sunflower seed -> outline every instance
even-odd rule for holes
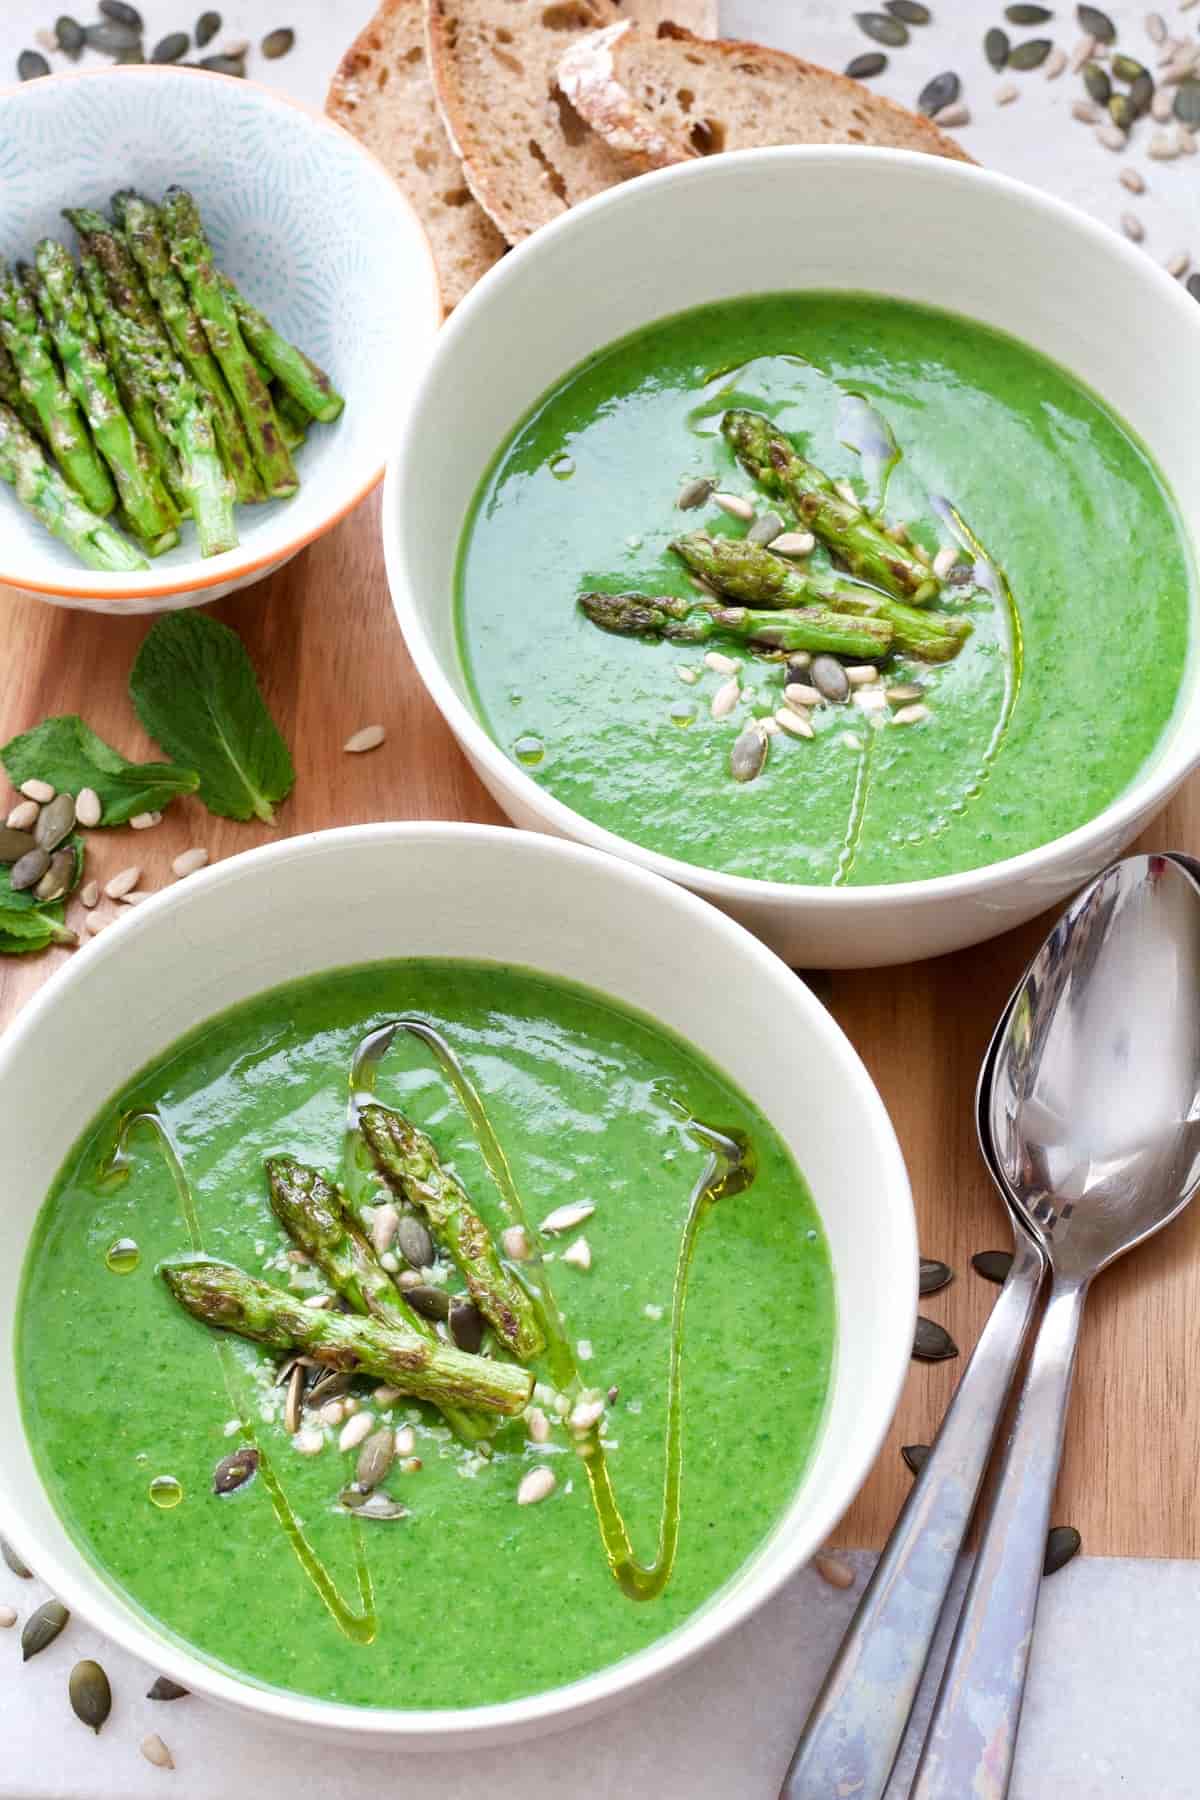
[[[1145,235],[1144,227],[1140,219],[1135,215],[1129,212],[1124,212],[1121,216],[1120,222],[1122,231],[1127,238],[1136,243],[1142,242]]]
[[[591,1269],[592,1255],[589,1242],[585,1236],[581,1236],[562,1253],[560,1261],[585,1272]]]
[[[220,30],[222,25],[221,14],[213,10],[202,12],[198,19],[195,28],[195,40],[198,48],[204,48]]]
[[[363,1443],[357,1460],[355,1474],[356,1484],[362,1489],[370,1491],[379,1486],[387,1476],[396,1455],[396,1437],[391,1427],[383,1426],[370,1434]]]
[[[984,49],[987,60],[993,69],[997,71],[1003,70],[1007,64],[1010,48],[1010,42],[1006,33],[998,27],[993,27],[986,32],[984,40]]]
[[[56,901],[64,897],[71,889],[76,878],[77,866],[75,851],[68,847],[56,851],[51,855],[48,870],[34,887],[34,897],[38,902],[45,903]]]
[[[924,1361],[938,1361],[958,1357],[958,1348],[945,1328],[933,1320],[924,1316],[918,1316],[914,1337],[913,1358]]]
[[[1077,120],[1088,125],[1095,124],[1099,121],[1100,115],[1095,105],[1090,102],[1080,101],[1074,101],[1071,108],[1072,116]]]
[[[1024,71],[1036,69],[1044,63],[1054,47],[1051,39],[1030,39],[1012,49],[1008,62],[1008,68]]]
[[[573,1230],[593,1215],[595,1208],[592,1203],[584,1201],[565,1204],[553,1210],[542,1222],[540,1229],[548,1234]]]
[[[777,723],[782,729],[791,735],[811,739],[815,737],[815,731],[806,714],[786,706],[778,709],[774,716]]]
[[[949,1266],[938,1260],[921,1258],[920,1262],[919,1277],[919,1293],[924,1296],[940,1291],[953,1280],[953,1272]]]
[[[68,1686],[70,1704],[77,1717],[98,1734],[111,1713],[112,1699],[110,1684],[102,1667],[90,1658],[77,1663],[71,1671]]]
[[[1063,74],[1067,66],[1067,54],[1060,48],[1056,48],[1047,60],[1044,73],[1047,80],[1056,80]]]
[[[888,66],[888,58],[881,52],[868,52],[853,58],[845,67],[844,74],[852,79],[866,80],[882,74]]]
[[[441,1288],[424,1284],[405,1288],[405,1296],[411,1306],[424,1317],[436,1320],[444,1320],[448,1318],[451,1304],[450,1296]]]
[[[504,1229],[500,1235],[502,1248],[505,1256],[514,1261],[528,1261],[533,1253],[527,1231],[523,1225],[516,1225]]]
[[[730,755],[730,768],[733,779],[741,784],[755,780],[761,774],[766,762],[768,747],[767,739],[758,728],[757,723],[752,721],[744,727],[732,745]]]
[[[529,1407],[526,1417],[528,1434],[531,1440],[536,1443],[543,1444],[550,1439],[552,1432],[551,1424],[545,1412],[540,1407]]]
[[[1145,190],[1145,181],[1138,171],[1131,167],[1126,167],[1120,174],[1119,179],[1122,185],[1129,191],[1135,194],[1142,194]]]
[[[33,831],[35,843],[47,851],[53,851],[69,836],[76,823],[76,813],[75,802],[70,794],[61,793],[41,810]]]
[[[1017,86],[1010,82],[1001,85],[996,91],[994,97],[997,105],[1003,106],[1015,102],[1019,95],[1019,90]]]
[[[923,685],[919,683],[902,683],[888,687],[884,692],[889,705],[900,707],[921,699],[926,691]]]
[[[734,676],[721,685],[713,695],[710,705],[711,716],[715,719],[721,719],[731,713],[737,705],[741,695],[738,679]]]
[[[1033,4],[1011,4],[1004,9],[1004,16],[1008,22],[1018,25],[1026,26],[1044,23],[1053,16],[1052,11],[1044,6]]]
[[[930,708],[922,702],[904,706],[892,713],[891,722],[892,726],[907,726],[921,723],[932,716]]]
[[[773,553],[789,557],[805,557],[815,548],[815,537],[810,532],[783,532],[772,540],[769,546]]]
[[[141,42],[138,28],[113,20],[106,21],[85,27],[85,39],[88,46],[114,58],[124,53],[139,50]]]
[[[901,1452],[902,1458],[914,1477],[919,1475],[930,1453],[931,1446],[922,1444],[902,1445]]]
[[[75,813],[77,821],[80,825],[90,829],[99,825],[102,815],[103,807],[98,794],[88,786],[80,790],[75,802]]]
[[[13,890],[19,892],[33,887],[39,883],[49,868],[50,856],[42,847],[35,847],[21,856],[12,866],[9,879]]]
[[[135,830],[142,831],[155,828],[162,822],[163,815],[161,811],[147,811],[132,816],[129,821],[130,827]]]
[[[845,703],[849,693],[849,683],[842,665],[834,658],[824,653],[813,658],[810,671],[811,682],[826,700],[836,704]]]
[[[47,804],[55,798],[56,791],[53,785],[44,781],[32,778],[21,784],[19,791],[26,798],[37,802],[41,805]]]
[[[88,934],[94,936],[99,934],[111,921],[105,917],[97,910],[90,909],[85,912],[84,925]]]
[[[971,121],[971,115],[966,105],[962,103],[955,103],[941,110],[934,118],[933,122],[944,128],[958,128],[968,125]]]
[[[50,1599],[40,1605],[28,1618],[22,1631],[21,1642],[23,1661],[28,1661],[54,1641],[64,1628],[70,1617],[68,1610],[56,1599]]]
[[[142,870],[140,866],[132,865],[120,871],[108,881],[103,891],[107,897],[114,900],[120,899],[134,889],[141,878]]]
[[[164,1676],[158,1676],[145,1696],[152,1701],[169,1701],[188,1696],[190,1691]]]
[[[874,12],[863,12],[854,15],[857,24],[864,33],[878,43],[888,48],[901,48],[909,42],[909,31],[903,22],[884,13]]]
[[[522,1479],[518,1487],[516,1498],[517,1504],[523,1506],[539,1503],[550,1495],[557,1485],[556,1476],[548,1467],[540,1466],[529,1471]]]
[[[1096,134],[1098,142],[1104,147],[1114,152],[1119,152],[1125,149],[1127,144],[1127,134],[1113,125],[1108,125],[1100,127]],[[1153,157],[1154,153],[1153,145],[1148,153]]]
[[[755,510],[752,504],[741,496],[729,493],[715,491],[712,495],[713,503],[728,515],[744,522],[751,522],[755,516]]]
[[[140,1747],[142,1755],[154,1766],[172,1770],[175,1766],[170,1751],[158,1733],[150,1733],[142,1741]]]
[[[1168,29],[1165,20],[1161,14],[1154,12],[1147,14],[1144,23],[1145,30],[1152,43],[1157,46],[1163,44],[1168,35]]]
[[[1177,140],[1181,154],[1190,155],[1196,154],[1200,146],[1196,133],[1193,129],[1181,124],[1177,131]]]
[[[30,852],[38,847],[33,834],[25,830],[6,826],[0,832],[0,863],[7,864],[15,863]]]
[[[1082,71],[1084,84],[1089,96],[1097,105],[1106,106],[1111,96],[1111,82],[1107,72],[1097,62],[1089,61]]]
[[[288,1381],[285,1405],[284,1422],[286,1433],[294,1436],[300,1428],[304,1396],[305,1369],[297,1362],[292,1368]]]
[[[338,1449],[344,1452],[357,1447],[371,1432],[374,1421],[370,1412],[361,1412],[352,1416],[342,1428],[338,1440]]]
[[[741,667],[741,663],[735,659],[716,651],[710,651],[704,655],[704,664],[714,672],[728,676],[737,675]]]
[[[957,100],[961,91],[960,77],[953,71],[946,71],[931,78],[920,91],[917,102],[917,110],[927,116],[933,116]]]
[[[1190,254],[1185,251],[1178,251],[1165,259],[1164,266],[1168,274],[1175,278],[1183,276],[1187,271],[1190,264]]]
[[[39,807],[35,801],[23,800],[14,806],[7,816],[5,823],[8,829],[24,832],[28,832],[36,822],[39,814]]]
[[[751,526],[746,535],[746,542],[756,546],[765,547],[771,544],[773,540],[781,535],[784,529],[784,521],[776,513],[769,511],[760,515]]]
[[[270,32],[263,38],[261,46],[262,53],[268,60],[275,60],[287,54],[295,43],[295,32],[290,28],[280,28]]]
[[[606,1403],[600,1398],[580,1400],[572,1409],[567,1420],[569,1428],[576,1432],[585,1432],[592,1429],[603,1417]]]
[[[22,1561],[13,1547],[4,1539],[0,1537],[0,1556],[12,1574],[21,1579],[32,1579],[32,1572]]]
[[[1005,1251],[987,1251],[973,1254],[971,1261],[974,1269],[981,1277],[1001,1286],[1007,1280],[1013,1261],[1013,1253]]]
[[[386,736],[385,728],[381,725],[373,724],[359,729],[346,740],[343,747],[345,752],[356,754],[367,752],[380,746],[384,743]]]
[[[1147,149],[1147,154],[1150,159],[1158,161],[1174,160],[1180,154],[1178,143],[1164,132],[1160,132],[1155,135]]]
[[[452,1301],[448,1319],[448,1330],[454,1345],[460,1350],[468,1354],[478,1354],[481,1348],[485,1327],[484,1317],[471,1300],[459,1298]]]
[[[679,492],[675,503],[678,510],[691,510],[706,504],[715,489],[715,482],[706,476],[687,481]]]
[[[172,870],[177,878],[185,878],[205,867],[209,860],[209,852],[205,847],[194,846],[176,856],[172,862]]]
[[[380,1256],[390,1250],[397,1237],[400,1217],[398,1210],[390,1201],[375,1208],[372,1218],[370,1230],[372,1246]]]
[[[826,1583],[838,1589],[848,1589],[853,1583],[855,1577],[852,1565],[840,1558],[825,1552],[818,1552],[812,1559],[812,1567]]]
[[[18,1615],[16,1609],[9,1604],[0,1605],[0,1629],[8,1629],[13,1627],[16,1623]]]
[[[1081,1549],[1081,1535],[1074,1527],[1056,1526],[1048,1532],[1043,1568],[1044,1576],[1052,1575],[1068,1563]]]
[[[1178,85],[1174,98],[1173,110],[1176,118],[1191,129],[1200,126],[1200,80],[1189,78]]]
[[[792,706],[798,708],[810,708],[821,704],[822,695],[816,688],[807,684],[789,682],[784,689],[784,698]]]
[[[47,76],[51,73],[50,65],[45,56],[39,51],[26,49],[21,52],[17,61],[17,71],[20,81],[24,82]]]
[[[1111,19],[1098,8],[1087,4],[1078,4],[1076,10],[1076,14],[1080,27],[1099,43],[1112,44],[1116,39],[1116,28]]]

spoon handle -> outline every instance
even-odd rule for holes
[[[1037,1338],[993,1501],[952,1644],[909,1800],[1003,1800],[1009,1789],[1043,1567],[1050,1509],[1058,1472],[1087,1283],[1055,1282]]]
[[[880,1800],[900,1746],[1036,1302],[1044,1267],[1041,1251],[1019,1231],[1012,1268],[963,1375],[931,1451],[882,1554],[811,1711],[779,1795],[781,1800],[825,1800],[837,1794],[853,1794],[856,1800]]]

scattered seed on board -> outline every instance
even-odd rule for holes
[[[1056,1526],[1048,1532],[1043,1568],[1044,1576],[1052,1575],[1068,1563],[1080,1551],[1082,1542],[1080,1534],[1074,1527]]]
[[[961,91],[961,80],[955,71],[947,70],[931,78],[920,91],[917,101],[917,111],[928,116],[935,116],[959,99]]]
[[[1170,121],[1173,114],[1173,103],[1172,96],[1164,89],[1159,89],[1154,95],[1151,102],[1151,116],[1157,123],[1164,124]]]
[[[1072,73],[1079,73],[1086,64],[1093,58],[1096,47],[1094,39],[1089,36],[1084,36],[1077,43],[1070,56],[1070,68]]]
[[[1013,1261],[1013,1253],[1005,1251],[984,1251],[973,1255],[971,1259],[973,1269],[982,1277],[998,1285],[1002,1285],[1007,1280]]]
[[[728,676],[738,675],[741,667],[741,662],[715,650],[706,653],[703,660],[707,667],[717,673]]]
[[[788,706],[779,708],[774,716],[777,723],[783,730],[791,735],[811,739],[815,737],[815,730],[805,714]]]
[[[812,1565],[820,1578],[833,1587],[844,1590],[853,1585],[855,1574],[853,1566],[841,1558],[826,1552],[819,1552],[812,1558]]]
[[[1045,65],[1044,75],[1046,80],[1056,80],[1065,72],[1067,65],[1067,57],[1066,52],[1059,48],[1052,52]]]
[[[1010,42],[1006,33],[998,27],[993,27],[986,32],[984,40],[984,49],[986,57],[992,68],[998,72],[1006,66],[1010,50]]]
[[[1185,251],[1179,251],[1174,253],[1164,261],[1164,267],[1171,276],[1177,278],[1182,277],[1186,272],[1190,263],[1190,254]]]
[[[555,1233],[573,1230],[593,1215],[595,1209],[594,1204],[584,1201],[565,1204],[553,1210],[542,1222],[540,1229],[546,1233]]]
[[[1163,161],[1175,159],[1180,154],[1178,143],[1166,133],[1162,132],[1155,135],[1148,148],[1147,153],[1152,160]],[[1100,132],[1099,136],[1104,142],[1104,133]]]
[[[1014,83],[1005,83],[996,90],[995,99],[997,105],[1003,106],[1013,103],[1019,96],[1019,90]]]
[[[958,1349],[950,1335],[938,1322],[924,1316],[917,1317],[912,1355],[915,1359],[925,1361],[940,1361],[957,1357]]]
[[[1111,18],[1097,7],[1087,4],[1079,4],[1076,9],[1076,15],[1081,29],[1091,35],[1098,43],[1111,44],[1115,42],[1117,34],[1115,26]]]
[[[22,1561],[13,1547],[4,1539],[0,1537],[0,1557],[13,1575],[20,1579],[27,1580],[33,1579],[32,1572]]]
[[[13,1627],[16,1623],[18,1615],[16,1609],[9,1605],[0,1605],[0,1629],[8,1629]]]
[[[1165,20],[1161,14],[1156,12],[1151,12],[1146,17],[1144,23],[1145,30],[1152,43],[1158,46],[1164,43],[1168,35],[1168,29]]]
[[[1119,152],[1125,150],[1127,143],[1127,134],[1113,125],[1105,125],[1097,133],[1098,140],[1102,146],[1114,152]],[[1154,155],[1152,146],[1149,154]]]
[[[139,831],[155,828],[161,823],[163,815],[160,811],[149,811],[132,816],[129,821],[131,828]]]
[[[295,43],[295,31],[289,28],[280,28],[270,32],[263,38],[261,47],[263,55],[269,60],[277,59],[287,54]]]
[[[92,828],[99,825],[102,814],[102,804],[97,793],[89,787],[83,787],[75,800],[75,810],[78,823],[86,828]]]
[[[387,735],[383,726],[376,724],[361,728],[347,739],[343,747],[346,752],[356,754],[367,752],[381,746]]]
[[[953,1280],[953,1270],[943,1262],[933,1259],[921,1258],[919,1270],[919,1293],[924,1296],[940,1291]]]
[[[715,491],[715,483],[707,476],[688,481],[679,492],[676,501],[676,507],[680,510],[691,510],[705,504]]]
[[[845,66],[844,74],[851,79],[866,80],[882,74],[888,66],[888,58],[881,52],[868,52],[854,58]]]
[[[1126,212],[1121,215],[1120,225],[1124,235],[1135,243],[1141,243],[1145,236],[1145,229],[1140,219],[1132,213]]]
[[[140,866],[132,865],[115,874],[105,886],[104,893],[109,899],[118,900],[133,891],[141,877],[142,871]]]
[[[42,805],[47,804],[55,798],[56,790],[50,783],[40,780],[31,778],[20,785],[19,792],[27,799],[35,801]]]
[[[755,508],[751,503],[742,497],[731,493],[716,491],[711,496],[714,503],[729,516],[748,523],[755,518]]]
[[[39,1606],[27,1619],[21,1634],[22,1659],[27,1662],[54,1641],[68,1623],[70,1615],[66,1607],[58,1600],[52,1598]]]
[[[1014,47],[1010,53],[1007,67],[1024,72],[1040,68],[1047,59],[1053,48],[1052,40],[1043,38],[1028,40]]]
[[[102,1667],[95,1660],[85,1659],[75,1665],[69,1677],[68,1690],[71,1707],[81,1722],[98,1734],[111,1713],[112,1699],[110,1684]]]
[[[914,1477],[919,1474],[930,1454],[930,1446],[922,1444],[902,1445],[901,1452],[902,1458]]]
[[[853,15],[861,30],[875,41],[889,48],[901,48],[909,42],[909,31],[902,21],[880,12],[861,12]]]
[[[6,819],[6,825],[9,829],[28,830],[36,823],[40,810],[36,801],[24,800],[12,808]]]
[[[516,1498],[518,1505],[529,1505],[541,1502],[553,1492],[557,1484],[556,1475],[547,1467],[538,1467],[529,1471],[522,1479],[518,1487]]]
[[[720,719],[729,715],[737,705],[741,695],[740,684],[735,676],[722,684],[713,695],[710,705],[711,716],[715,719]]]
[[[1099,122],[1100,115],[1096,106],[1087,101],[1076,101],[1071,105],[1072,116],[1079,122],[1091,125]]]
[[[1131,167],[1126,167],[1119,175],[1120,182],[1127,190],[1135,194],[1142,194],[1145,190],[1145,181],[1138,171]]]
[[[188,1696],[190,1691],[165,1676],[158,1676],[145,1696],[152,1701],[171,1701]]]
[[[175,1766],[171,1753],[161,1737],[156,1733],[150,1733],[142,1741],[140,1747],[142,1754],[148,1762],[157,1767],[173,1770]]]

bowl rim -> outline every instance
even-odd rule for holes
[[[741,170],[761,167],[777,179],[779,165],[862,168],[864,162],[903,169],[920,181],[955,184],[1009,197],[1083,236],[1151,283],[1166,304],[1200,327],[1200,312],[1178,282],[1138,247],[1080,209],[1015,177],[923,152],[855,145],[780,145],[721,153],[654,171],[594,196],[568,211],[510,250],[459,303],[439,333],[424,371],[414,387],[385,476],[381,520],[386,572],[394,611],[410,655],[429,693],[469,758],[503,791],[515,791],[527,812],[545,820],[548,829],[664,876],[730,908],[788,904],[825,916],[978,898],[999,887],[1028,882],[1059,863],[1085,858],[1163,804],[1180,782],[1200,763],[1200,736],[1189,750],[1176,726],[1188,695],[1200,685],[1195,567],[1200,551],[1200,534],[1186,533],[1193,566],[1193,638],[1176,705],[1155,751],[1133,781],[1091,820],[1030,850],[972,869],[907,881],[834,887],[733,875],[658,852],[596,824],[558,799],[506,754],[454,688],[419,614],[400,514],[400,498],[418,461],[415,424],[459,341],[498,294],[559,239],[588,232],[593,217],[615,208],[667,201],[674,186],[737,179]]]
[[[877,1190],[907,1245],[909,1276],[904,1295],[899,1290],[889,1337],[877,1347],[882,1366],[892,1365],[882,1387],[875,1427],[853,1462],[841,1459],[827,1497],[766,1579],[719,1590],[673,1630],[642,1649],[573,1682],[506,1702],[446,1710],[355,1707],[257,1683],[209,1660],[146,1616],[108,1584],[99,1605],[90,1590],[81,1597],[73,1557],[88,1566],[87,1554],[73,1545],[68,1558],[40,1550],[37,1533],[16,1505],[5,1519],[4,1532],[64,1603],[141,1661],[152,1663],[190,1690],[291,1726],[349,1735],[359,1741],[407,1738],[415,1745],[524,1736],[567,1723],[575,1711],[592,1712],[685,1665],[751,1616],[815,1553],[862,1487],[884,1443],[907,1375],[917,1303],[918,1228],[906,1164],[887,1108],[854,1045],[827,1009],[779,957],[740,925],[679,885],[586,846],[508,827],[443,821],[372,822],[306,834],[240,853],[158,893],[87,946],[84,957],[61,964],[0,1036],[0,1079],[40,1020],[103,959],[131,954],[138,939],[192,904],[194,896],[254,879],[259,869],[361,844],[391,843],[410,853],[423,843],[518,847],[518,856],[576,864],[625,888],[630,918],[642,904],[673,910],[704,924],[728,960],[755,963],[779,988],[781,1003],[792,1008],[817,1049],[835,1065],[863,1127],[875,1141],[879,1162]],[[731,1579],[732,1584],[778,1540],[778,1520]],[[807,1469],[792,1494],[803,1489]]]
[[[169,578],[123,573],[104,576],[90,570],[84,580],[49,579],[0,570],[0,583],[27,592],[74,599],[139,600],[173,597],[234,582],[282,563],[332,528],[363,502],[385,476],[385,459],[338,509],[267,553],[246,557],[235,550],[174,568]],[[201,78],[242,90],[251,90],[268,102],[288,106],[330,132],[345,138],[388,184],[400,205],[407,211],[425,249],[434,313],[434,340],[446,316],[445,292],[429,233],[411,201],[377,155],[343,125],[315,107],[253,78],[229,76],[212,70],[182,69],[172,64],[145,64],[62,71],[28,82],[9,83],[0,88],[0,105],[53,84],[170,77]]]

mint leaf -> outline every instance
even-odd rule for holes
[[[177,795],[196,791],[200,777],[191,769],[163,763],[136,764],[128,761],[89,728],[77,714],[50,717],[0,748],[0,758],[15,788],[32,778],[48,781],[58,790],[76,795],[84,788],[93,788],[102,802],[102,826],[120,825],[140,813],[161,810]]]
[[[290,793],[295,777],[291,755],[264,703],[249,657],[235,631],[191,609],[166,615],[155,622],[141,645],[130,678],[130,695],[141,724],[171,757],[199,771],[199,796],[211,812],[243,821],[253,816],[273,823],[273,805]]]

